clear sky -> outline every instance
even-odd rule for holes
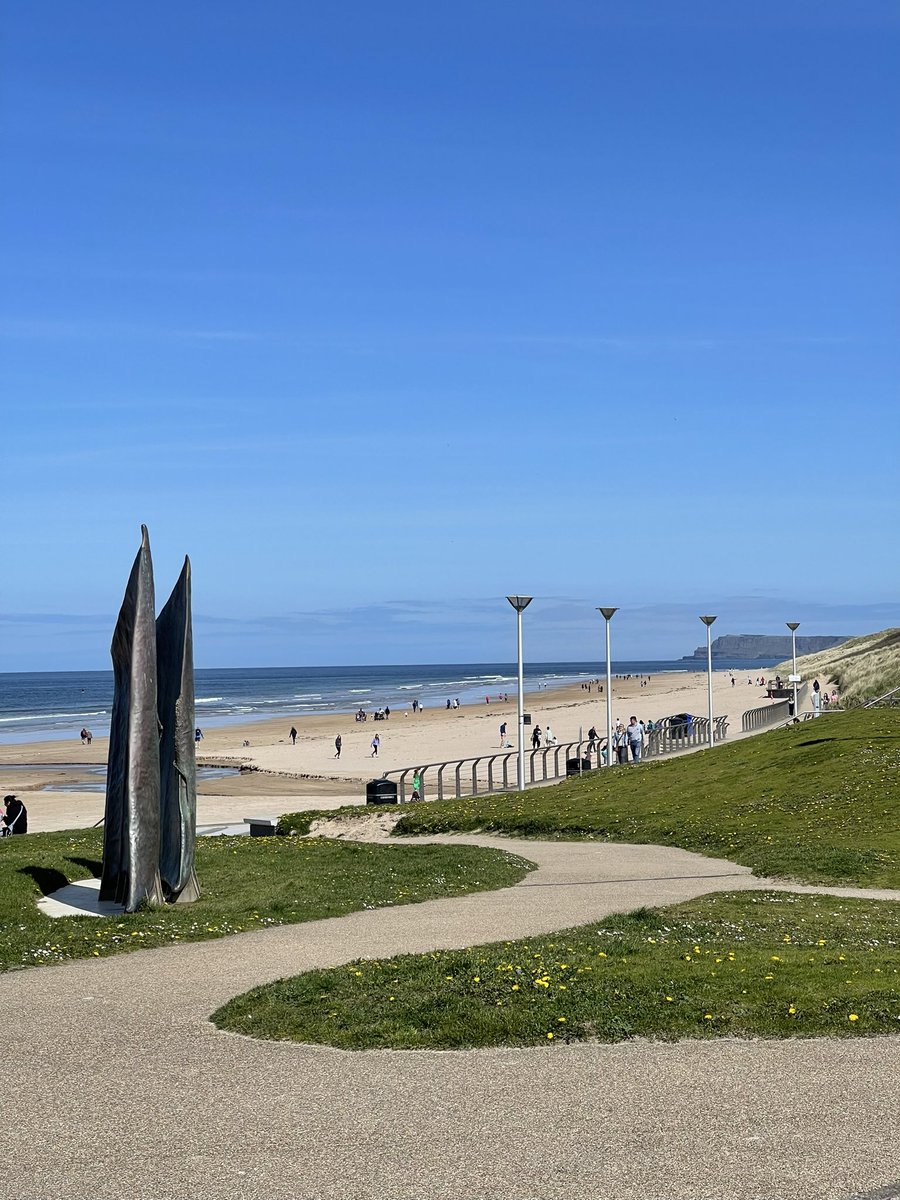
[[[4,188],[0,199],[3,519],[0,534],[0,670],[101,668],[143,521],[150,529],[161,605],[187,552],[193,558],[197,661],[201,666],[513,659],[514,626],[506,592],[534,594],[527,620],[528,657],[579,659],[601,653],[596,604],[620,604],[615,650],[623,657],[680,656],[704,640],[698,612],[719,612],[715,633],[782,632],[784,619],[801,620],[801,633],[857,633],[900,623],[898,576],[898,150],[900,11],[893,0],[768,0],[750,5],[607,0],[420,0],[109,2],[46,0],[6,8],[2,52]]]

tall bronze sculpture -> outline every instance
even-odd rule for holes
[[[104,844],[100,898],[121,903],[128,912],[134,911],[143,903],[197,899],[199,890],[193,868],[196,827],[196,786],[190,568],[188,560],[165,608],[156,621],[153,572],[147,527],[142,525],[142,542],[130,575],[112,641],[114,687],[107,775]]]
[[[191,605],[191,562],[186,558],[179,580],[156,622],[156,639],[158,674],[157,709],[160,727],[159,755],[160,773],[160,809],[161,819],[159,869],[166,901],[190,901],[199,898],[199,887],[193,870],[196,822],[196,772],[194,720],[194,692]]]
[[[103,861],[99,899],[116,901],[132,912],[145,900],[162,903],[163,897],[159,874],[160,808],[159,746],[157,712],[157,666],[154,582],[147,526],[142,526],[142,541],[129,578],[111,645],[114,680],[107,776]]]

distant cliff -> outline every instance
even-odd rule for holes
[[[725,635],[714,639],[712,643],[712,658],[746,661],[765,660],[775,663],[790,658],[792,649],[790,634],[784,635]],[[848,638],[837,636],[797,636],[797,656],[819,653],[845,642]],[[682,661],[706,660],[707,648],[703,644],[691,654],[683,656]]]

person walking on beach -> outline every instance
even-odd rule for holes
[[[0,836],[9,836],[27,833],[27,811],[23,803],[14,795],[6,795],[3,801],[5,808],[4,814],[0,820]]]
[[[203,737],[202,731],[200,727],[195,727],[195,743],[199,743],[199,742]]]
[[[335,747],[334,759],[340,759],[342,747],[342,738],[340,734],[338,734],[335,739],[334,743]]]
[[[505,721],[500,724],[499,729],[500,745],[501,749],[505,744],[507,733],[507,724]]]
[[[539,725],[536,725],[532,735],[531,741],[532,747],[535,750],[540,748],[541,744],[541,729]]]
[[[296,744],[297,732],[296,728],[292,726],[289,735],[293,746]]]
[[[372,750],[371,757],[376,758],[377,759],[380,745],[380,738],[378,734],[375,734],[371,743]]]
[[[547,725],[545,733],[545,746],[552,746],[557,744],[557,739],[549,724]]]

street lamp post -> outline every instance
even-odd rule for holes
[[[533,597],[515,595],[506,597],[516,612],[517,616],[518,711],[517,787],[519,791],[523,791],[525,786],[524,741],[524,682],[523,659],[522,630],[522,612],[530,603]]]
[[[607,740],[606,744],[607,752],[607,766],[611,766],[613,762],[612,749],[612,710],[611,677],[610,634],[610,622],[617,609],[613,607],[601,607],[596,610],[601,613],[605,620],[606,664],[606,696]]]
[[[785,622],[791,633],[792,646],[793,706],[793,714],[796,719],[798,717],[797,706],[798,697],[797,674],[796,647],[796,631],[799,626],[799,622]]]
[[[707,632],[707,656],[708,678],[708,744],[711,749],[713,745],[713,688],[712,665],[711,636],[711,627],[717,618],[716,616],[704,615],[699,618],[706,626]]]

